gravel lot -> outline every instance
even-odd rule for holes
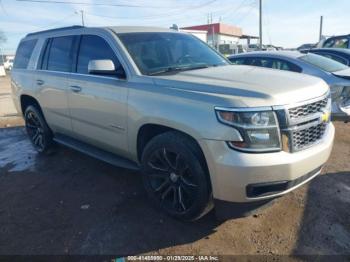
[[[140,174],[112,166],[61,146],[50,156],[40,156],[35,153],[23,130],[21,117],[0,117],[0,254],[164,254],[320,254],[350,254],[350,124],[336,123],[336,139],[332,155],[324,169],[322,174],[308,184],[289,194],[276,200],[274,204],[250,217],[233,219],[219,224],[212,213],[195,223],[183,223],[172,219],[155,210],[148,202],[143,188]],[[9,90],[9,78],[1,78],[0,83],[0,90]]]

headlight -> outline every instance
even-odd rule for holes
[[[249,152],[268,152],[281,150],[280,133],[277,118],[274,112],[265,108],[256,108],[251,111],[229,108],[222,108],[216,107],[215,109],[219,121],[224,124],[232,126],[237,129],[238,129],[242,136],[243,141],[227,141],[230,147],[239,150]]]

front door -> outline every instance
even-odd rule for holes
[[[79,139],[114,153],[121,154],[127,153],[128,148],[126,131],[127,125],[127,87],[128,83],[125,78],[125,73],[117,73],[113,75],[97,75],[89,74],[88,69],[88,64],[90,60],[108,59],[112,60],[115,66],[117,72],[124,72],[116,55],[107,42],[102,37],[94,35],[83,35],[81,37],[78,55],[76,65],[76,72],[70,76],[68,86],[68,100],[74,135]]]

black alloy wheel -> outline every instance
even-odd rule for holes
[[[187,145],[193,141],[191,141],[183,138],[174,132],[161,134],[151,141],[145,150],[142,161],[146,188],[151,198],[162,209],[172,216],[185,220],[193,220],[203,215],[203,210],[208,206],[210,191],[206,174],[200,160],[199,153],[192,149],[195,148]]]
[[[40,111],[34,106],[28,106],[25,111],[25,125],[27,133],[32,143],[35,148],[39,153],[43,153],[47,151],[51,145],[52,143],[52,134],[43,117]]]

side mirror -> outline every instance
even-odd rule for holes
[[[90,60],[88,64],[88,70],[89,74],[106,75],[116,75],[115,65],[114,64],[112,60],[107,59],[103,59],[101,60]]]

